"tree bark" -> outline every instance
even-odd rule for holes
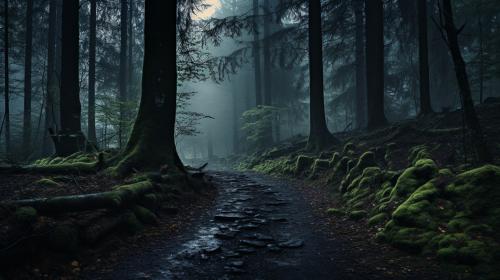
[[[116,175],[121,176],[127,175],[134,170],[156,170],[165,165],[183,170],[182,164],[177,153],[174,139],[175,129],[177,89],[176,48],[177,1],[145,0],[145,46],[142,85],[142,94],[138,114],[127,145],[121,156],[121,160],[115,168]]]
[[[311,0],[309,3],[309,59],[310,85],[310,131],[307,146],[307,150],[321,150],[338,142],[331,134],[327,127],[325,115],[324,100],[323,58],[322,24],[321,11],[321,0]]]
[[[260,50],[258,20],[254,17],[253,23],[253,27],[254,31],[253,34],[253,42],[252,49],[253,47],[254,68],[255,88],[255,92],[256,106],[262,105],[262,93],[261,70],[261,52]],[[253,14],[256,18],[259,12],[259,0],[253,0]]]
[[[127,78],[128,73],[127,68],[127,54],[128,46],[127,48],[128,38],[128,7],[127,0],[121,0],[121,16],[120,25],[121,29],[120,58],[120,70],[119,93],[120,113],[119,119],[118,136],[119,146],[121,149],[123,142],[124,135],[125,115],[125,103],[127,102],[128,96],[127,91],[128,87]]]
[[[95,111],[95,87],[96,81],[95,77],[96,67],[96,15],[97,5],[96,0],[90,0],[90,14],[89,55],[89,74],[88,80],[89,84],[88,93],[88,131],[87,136],[89,140],[93,145],[97,144],[96,130]]]
[[[420,115],[427,115],[433,112],[431,104],[430,87],[429,67],[428,48],[428,25],[427,0],[418,0],[417,5],[418,20],[419,32],[419,66],[420,80],[419,84],[420,88]]]
[[[4,61],[4,106],[4,117],[6,153],[7,157],[9,157],[10,151],[10,116],[9,79],[9,5],[8,0],[4,0]]]
[[[470,129],[471,133],[472,144],[477,154],[478,160],[481,162],[492,162],[492,157],[483,134],[481,126],[475,110],[465,62],[463,58],[458,40],[458,34],[459,32],[455,26],[451,0],[442,0],[443,6],[442,4],[444,23],[444,27],[446,34],[447,42],[455,67],[456,76],[459,87],[459,91],[462,103],[466,125]]]
[[[383,0],[365,0],[366,24],[366,66],[367,72],[366,76],[367,80],[367,125],[368,129],[374,129],[385,125],[387,122],[384,111],[384,28],[383,24],[384,20],[383,5]]]
[[[85,144],[85,138],[81,131],[81,105],[79,97],[79,0],[64,0],[62,11],[62,54],[60,105],[61,129],[58,135],[53,137],[57,154],[61,156],[65,156],[83,150]]]
[[[355,106],[356,110],[356,127],[359,129],[364,128],[366,124],[366,74],[364,44],[365,44],[364,39],[364,17],[363,12],[364,4],[364,0],[356,0],[353,7],[355,16],[355,31],[356,75],[356,102]]]
[[[47,81],[45,107],[45,129],[43,143],[43,150],[42,152],[43,156],[49,156],[53,151],[53,149],[49,133],[49,129],[57,127],[56,121],[55,104],[55,95],[57,84],[57,78],[55,66],[55,51],[56,37],[57,7],[56,9],[57,1],[55,0],[50,0],[49,5],[49,19],[48,40],[47,73]]]
[[[32,22],[33,12],[33,0],[28,0],[26,8],[26,22],[25,45],[24,86],[24,99],[23,122],[23,148],[25,155],[23,156],[29,156],[31,148],[31,111],[32,79],[31,75],[32,69],[32,41],[33,39],[32,34],[33,26]]]
[[[129,40],[128,47],[128,61],[127,65],[128,75],[128,82],[127,84],[128,88],[127,92],[129,100],[135,100],[136,95],[132,93],[134,87],[133,74],[134,76],[133,54],[134,39],[133,24],[133,8],[134,10],[133,0],[129,0],[129,9],[128,28],[128,32],[129,32],[128,36]]]

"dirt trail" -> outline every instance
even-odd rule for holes
[[[317,218],[308,204],[290,182],[252,173],[214,172],[210,174],[219,190],[219,194],[212,209],[203,215],[184,233],[172,239],[166,239],[164,243],[154,248],[137,252],[105,274],[87,275],[87,279],[390,279],[386,272],[377,270],[369,264],[360,264],[359,260],[349,255],[349,245],[337,239],[333,239],[319,230],[322,220]],[[403,279],[432,279],[424,276],[408,273]],[[401,273],[396,278],[401,279]]]

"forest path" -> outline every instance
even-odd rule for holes
[[[218,195],[213,207],[196,221],[183,233],[179,236],[165,240],[163,244],[151,249],[141,250],[114,268],[107,275],[93,275],[91,279],[387,279],[387,275],[375,270],[358,267],[359,261],[348,255],[349,245],[327,236],[318,227],[323,221],[314,215],[310,206],[290,181],[252,173],[211,172],[210,175],[218,189]]]

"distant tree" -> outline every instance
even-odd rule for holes
[[[120,58],[119,91],[119,102],[122,104],[126,104],[128,97],[127,89],[128,91],[128,84],[127,80],[128,76],[127,64],[128,64],[127,56],[128,46],[127,48],[128,40],[128,7],[127,0],[121,0],[120,27],[121,32],[120,53]],[[120,121],[118,129],[118,137],[119,147],[121,147],[123,143],[124,131],[124,126],[122,125],[125,120],[125,116],[126,114],[124,105],[120,106]]]
[[[24,79],[24,99],[23,122],[23,149],[25,153],[25,156],[28,156],[31,151],[31,136],[32,132],[31,125],[32,121],[31,117],[32,97],[32,59],[33,25],[33,0],[28,0],[26,7],[26,21],[25,44],[25,56]]]
[[[355,57],[356,71],[355,69],[356,77],[356,83],[355,81],[356,91],[355,105],[356,111],[356,127],[359,129],[363,128],[366,124],[366,79],[364,41],[365,36],[364,31],[364,17],[363,12],[364,4],[365,0],[353,0],[353,7],[355,18]]]
[[[459,92],[463,108],[465,121],[471,132],[472,145],[476,151],[479,161],[484,162],[492,162],[492,157],[483,134],[481,126],[475,110],[465,62],[462,55],[458,39],[459,30],[455,26],[454,18],[451,0],[442,0],[442,22],[440,23],[446,34],[445,38],[451,54],[455,67],[456,76],[459,88]]]
[[[311,0],[309,3],[309,50],[310,98],[310,131],[307,146],[307,150],[321,150],[338,142],[329,131],[326,123],[324,101],[323,57],[322,20],[321,16],[322,14],[321,0]]]
[[[271,42],[270,38],[271,32],[271,27],[273,19],[273,14],[272,9],[271,0],[264,0],[263,10],[264,12],[264,25],[263,56],[263,67],[264,89],[264,98],[263,103],[267,106],[272,106],[272,100],[273,94],[271,91],[272,78],[271,65]]]
[[[89,66],[88,81],[89,85],[88,92],[88,131],[87,136],[89,141],[93,144],[97,144],[96,127],[95,97],[96,79],[95,75],[96,61],[96,36],[97,0],[90,0],[90,16],[89,23],[90,21],[89,40]]]
[[[9,75],[9,0],[4,0],[4,103],[5,109],[3,119],[3,123],[5,130],[5,143],[6,153],[8,157],[11,150],[11,146],[10,123],[10,99],[9,82],[10,84]]]
[[[252,45],[253,57],[254,70],[255,86],[255,92],[256,106],[262,105],[262,98],[261,65],[261,57],[259,31],[259,27],[257,19],[257,15],[259,14],[259,0],[253,0],[253,23],[252,21],[253,27],[253,41]]]
[[[430,87],[429,69],[428,40],[428,27],[427,4],[427,0],[417,0],[417,7],[418,18],[419,34],[418,36],[419,40],[419,58],[420,88],[420,115],[427,115],[433,112],[431,104]]]
[[[367,72],[366,76],[367,80],[367,125],[369,129],[381,127],[387,123],[384,111],[384,13],[383,0],[365,0],[366,26],[366,68]]]

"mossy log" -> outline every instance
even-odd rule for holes
[[[79,195],[62,196],[50,198],[29,199],[14,201],[4,203],[5,206],[16,207],[31,207],[35,209],[40,213],[47,214],[57,214],[71,212],[75,212],[99,209],[111,209],[123,207],[132,204],[145,194],[152,192],[154,189],[154,185],[149,181],[143,181],[134,184],[119,186],[113,190],[107,192]]]

